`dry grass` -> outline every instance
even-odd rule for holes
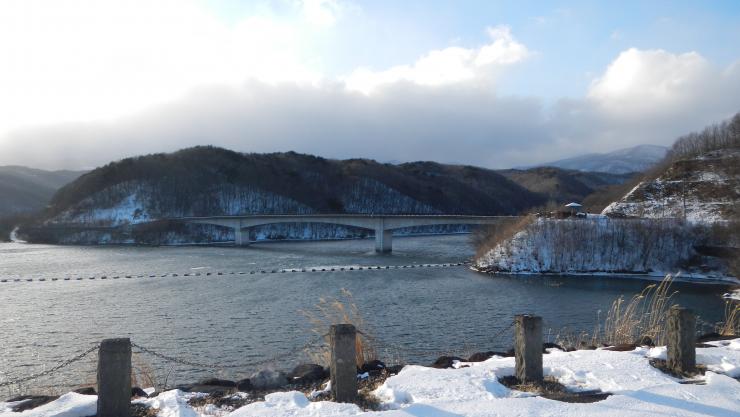
[[[595,327],[591,333],[585,332],[575,333],[566,329],[561,330],[555,337],[556,343],[562,347],[579,349],[604,345],[622,345],[634,343],[645,336],[649,337],[655,345],[665,344],[666,330],[666,322],[672,299],[676,292],[671,290],[672,276],[668,274],[660,283],[650,285],[627,301],[622,295],[613,302],[603,321],[599,318]],[[728,306],[726,322],[722,325],[730,328],[734,325],[737,329],[740,314],[737,309],[731,310]]]
[[[554,377],[550,376],[544,377],[543,381],[539,383],[522,383],[514,376],[508,376],[499,378],[499,382],[511,389],[524,392],[528,392],[551,400],[573,403],[591,403],[600,401],[605,399],[612,394],[604,393],[600,391],[570,391]]]
[[[499,222],[477,230],[472,236],[474,246],[477,247],[476,258],[479,258],[500,244],[514,236],[518,232],[522,230],[534,221],[536,217],[535,215],[527,215],[519,218],[503,220]]]
[[[564,348],[582,349],[598,345],[598,332],[596,331],[589,334],[588,332],[581,332],[577,333],[566,328],[567,329],[562,329],[554,336],[554,343]]]
[[[740,302],[733,300],[727,300],[725,304],[725,316],[724,321],[718,324],[717,329],[717,333],[723,336],[740,336]]]
[[[314,333],[323,337],[324,344],[307,353],[311,360],[318,364],[326,366],[330,363],[331,353],[329,347],[329,339],[328,332],[331,325],[338,324],[353,324],[358,331],[356,339],[356,362],[358,367],[369,361],[378,359],[376,340],[372,337],[367,325],[349,290],[342,288],[340,297],[329,299],[321,298],[314,311],[302,311],[312,325]]]
[[[649,336],[655,344],[663,344],[665,337],[667,315],[671,299],[677,292],[671,292],[670,286],[673,280],[672,275],[667,275],[660,283],[650,285],[626,302],[622,295],[614,301],[604,321],[603,328],[599,333],[601,341],[611,345],[632,343],[643,336]]]
[[[158,384],[158,380],[153,366],[138,353],[132,353],[132,366],[131,381],[132,387],[148,388],[152,387],[159,391],[161,390],[166,386]]]

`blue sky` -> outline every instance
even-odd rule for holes
[[[697,51],[717,65],[726,66],[740,58],[740,1],[573,1],[559,2],[549,1],[439,0],[417,1],[374,0],[353,2],[358,8],[348,10],[336,27],[336,36],[325,36],[315,51],[322,56],[328,74],[339,77],[360,65],[380,69],[409,62],[431,50],[449,46],[474,46],[486,42],[485,27],[501,25],[510,26],[517,39],[536,52],[536,56],[514,74],[510,74],[499,89],[502,93],[544,96],[552,98],[583,95],[593,77],[598,74],[623,50],[633,47],[641,49],[663,49],[674,52]],[[296,13],[290,2],[249,2],[229,0],[225,1],[208,1],[204,3],[222,18],[232,23],[249,14],[289,14]]]
[[[601,152],[644,143],[669,145],[677,136],[740,112],[740,2],[594,1],[524,2],[520,1],[194,0],[7,0],[0,2],[0,59],[11,64],[0,66],[0,164],[22,164],[53,168],[88,168],[120,157],[208,143],[243,151],[297,151],[338,158],[367,157],[382,160],[430,159],[500,168],[535,163],[587,152]]]

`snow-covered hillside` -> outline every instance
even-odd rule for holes
[[[312,212],[310,208],[287,197],[260,190],[255,187],[225,185],[191,196],[192,200],[185,203],[168,199],[160,193],[157,187],[147,182],[130,181],[108,187],[88,197],[48,220],[48,224],[81,224],[95,226],[117,226],[142,223],[157,219],[163,219],[195,216],[210,212],[214,215],[234,215],[255,213],[266,214],[278,214],[285,213],[308,214]]]
[[[474,363],[457,363],[457,369],[437,369],[418,366],[406,366],[398,375],[390,377],[372,393],[380,400],[380,411],[364,411],[354,404],[344,404],[326,401],[310,401],[305,394],[296,391],[268,394],[263,401],[255,402],[234,410],[212,404],[194,408],[187,402],[204,394],[166,391],[153,398],[134,400],[134,402],[159,409],[158,416],[177,417],[312,417],[351,416],[378,417],[445,416],[484,417],[505,416],[668,416],[681,417],[710,416],[738,416],[740,402],[740,338],[729,341],[711,342],[712,347],[697,348],[697,363],[706,366],[706,374],[694,378],[688,384],[664,373],[650,365],[649,358],[666,358],[666,347],[647,348],[643,346],[627,353],[600,349],[565,352],[555,350],[543,356],[544,374],[556,379],[570,391],[599,390],[613,395],[596,403],[573,403],[550,400],[534,394],[510,389],[499,382],[499,378],[514,375],[514,358],[493,357],[487,361]],[[35,417],[50,416],[83,417],[95,414],[97,396],[68,393],[53,402],[22,413],[9,412],[11,403],[0,403],[0,417]]]
[[[587,219],[558,219],[538,218],[529,223],[512,237],[501,242],[476,260],[475,267],[479,270],[489,272],[522,273],[614,273],[643,274],[660,276],[681,271],[684,276],[706,276],[718,279],[724,276],[720,271],[700,273],[685,270],[696,253],[693,248],[699,237],[692,227],[675,220],[610,219],[604,216],[594,216]]]
[[[655,179],[641,182],[622,198],[606,207],[603,211],[605,215],[650,218],[684,218],[691,222],[713,222],[726,220],[733,215],[737,215],[738,205],[740,198],[740,149],[724,149],[709,152],[694,158],[676,161]]]
[[[430,214],[513,215],[527,208],[545,203],[545,197],[510,180],[496,171],[476,167],[422,162],[394,165],[363,159],[333,160],[296,153],[246,154],[202,145],[167,154],[155,154],[121,160],[93,170],[58,191],[46,209],[36,218],[21,226],[19,234],[31,242],[62,243],[204,243],[230,240],[229,230],[196,226],[187,226],[166,220],[186,217],[263,214],[359,213],[376,214]],[[368,231],[330,225],[269,225],[249,230],[253,239],[300,239],[364,237]],[[463,225],[442,229],[446,231],[467,231]],[[440,228],[415,230],[415,232],[431,232]]]
[[[148,182],[129,181],[108,187],[84,199],[46,221],[46,225],[76,225],[100,227],[124,227],[116,230],[100,230],[70,231],[56,238],[56,242],[65,244],[136,243],[179,244],[198,242],[224,242],[234,240],[233,230],[214,226],[192,224],[170,229],[153,237],[134,232],[128,227],[156,220],[205,215],[282,214],[286,213],[309,214],[316,212],[313,208],[287,197],[250,186],[222,185],[191,196],[187,201],[177,201],[176,196],[164,194],[154,185]],[[433,214],[439,211],[375,180],[364,178],[347,188],[338,202],[349,213],[404,213]],[[275,224],[256,227],[250,231],[250,240],[307,239],[312,240],[368,237],[368,231],[339,225],[323,224]],[[464,231],[469,229],[464,226],[435,226],[399,230],[396,234],[453,232]]]

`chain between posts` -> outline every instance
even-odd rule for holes
[[[30,375],[13,380],[0,382],[0,388],[34,380],[51,374],[57,371],[83,359],[91,353],[99,349],[100,344],[95,344],[95,345],[81,353],[71,358],[66,360],[55,366],[39,373]]]
[[[374,336],[370,335],[357,329],[357,333],[382,346],[387,350],[388,349],[395,350],[410,355],[422,355],[445,356],[449,354],[450,350],[442,351],[433,351],[409,348],[399,345],[387,342]],[[488,339],[492,342],[497,341],[502,335],[513,328],[516,323],[512,320],[507,326],[501,329]],[[480,345],[473,345],[472,347],[476,349],[480,349]]]
[[[222,365],[210,363],[203,363],[190,360],[161,353],[156,351],[131,342],[132,347],[137,348],[140,352],[148,354],[166,361],[182,365],[205,369],[215,370],[238,369],[236,368],[247,369],[254,368],[274,362],[294,355],[297,353],[305,350],[312,346],[316,345],[327,335],[323,335],[287,352],[275,355],[267,359],[243,364]]]
[[[317,345],[329,335],[325,334],[317,337],[313,339],[301,346],[284,353],[275,355],[267,359],[246,364],[222,365],[198,362],[172,356],[161,353],[133,342],[131,342],[131,346],[142,352],[173,363],[199,368],[220,370],[241,368],[246,369],[253,368],[274,362],[289,357],[307,349],[312,346]],[[100,344],[95,345],[75,356],[62,362],[55,366],[41,372],[34,374],[11,380],[0,382],[0,388],[34,380],[51,374],[83,359],[93,352],[99,350]],[[443,351],[433,352],[435,351],[418,350],[406,348],[399,345],[387,343],[358,329],[357,333],[388,348],[404,352],[408,354],[424,355],[435,354],[446,354],[449,352]],[[504,333],[509,330],[514,326],[513,320],[507,327],[503,328],[491,337],[491,340],[496,340]]]

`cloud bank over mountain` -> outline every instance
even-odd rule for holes
[[[8,40],[29,32],[15,20],[0,18],[0,53],[27,64],[0,68],[0,109],[0,164],[22,164],[46,168],[88,168],[130,155],[171,150],[198,144],[212,144],[246,152],[297,151],[338,158],[361,157],[395,161],[434,160],[499,168],[527,165],[588,152],[603,152],[645,143],[669,144],[680,134],[726,118],[740,110],[740,60],[722,68],[695,51],[677,53],[660,49],[625,49],[593,78],[584,95],[550,100],[534,95],[501,94],[499,89],[522,64],[537,65],[537,56],[548,53],[526,46],[507,25],[494,25],[485,29],[487,40],[474,46],[444,46],[426,51],[411,62],[380,68],[360,66],[343,74],[325,71],[312,53],[342,20],[356,18],[357,10],[342,2],[299,2],[289,19],[255,16],[227,24],[207,14],[191,2],[176,8],[167,2],[130,2],[112,8],[39,10],[35,19],[53,25],[20,44]],[[91,13],[99,18],[95,26],[72,30]],[[172,23],[165,32],[156,18],[164,16]],[[18,73],[30,67],[39,71],[35,78]],[[135,14],[137,6],[146,8],[145,18]],[[16,4],[16,19],[26,11]]]

